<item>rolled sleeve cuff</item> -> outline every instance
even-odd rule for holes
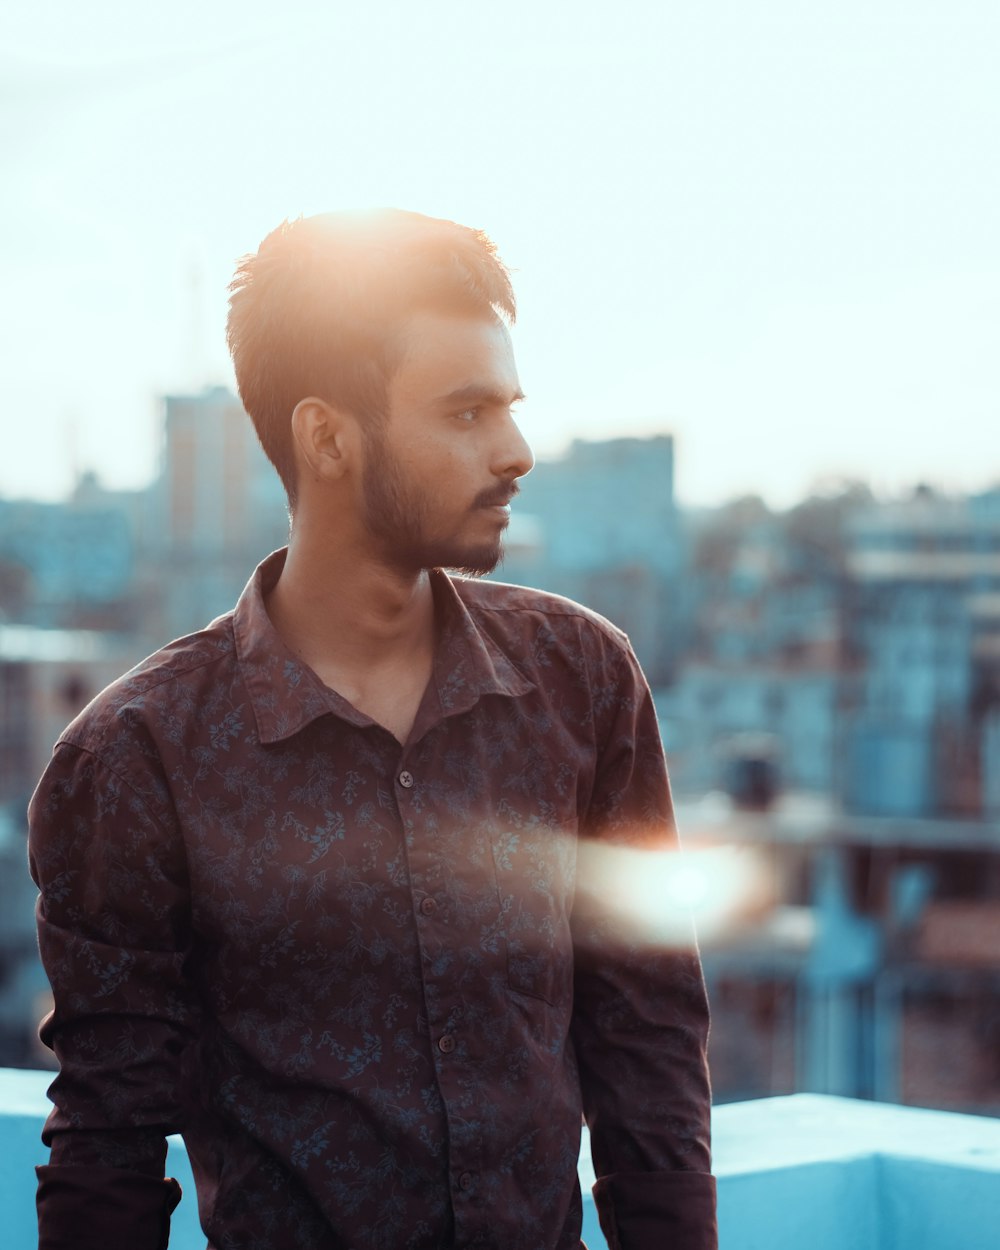
[[[621,1172],[602,1177],[595,1185],[593,1191],[601,1226],[610,1250],[718,1250],[715,1178],[707,1172],[674,1172]]]
[[[177,1181],[122,1169],[76,1165],[45,1165],[36,1168],[39,1184],[37,1194],[39,1250],[106,1250],[110,1247],[127,1247],[131,1250],[165,1250],[169,1238],[170,1216],[180,1200],[182,1191]]]

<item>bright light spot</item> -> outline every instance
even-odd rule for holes
[[[676,906],[687,906],[694,908],[704,907],[711,897],[712,883],[704,867],[698,864],[681,862],[666,878],[665,887],[666,901]]]
[[[615,912],[617,921],[632,937],[658,944],[682,944],[691,940],[692,922],[701,940],[711,940],[728,931],[751,924],[773,903],[773,893],[761,854],[754,848],[725,846],[679,851],[655,851],[597,845],[589,847],[581,866],[580,890],[597,907]]]

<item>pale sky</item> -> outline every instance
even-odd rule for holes
[[[232,380],[224,345],[225,289],[235,261],[283,218],[334,208],[398,205],[486,228],[513,269],[521,309],[514,337],[525,392],[524,431],[540,455],[556,454],[571,438],[671,431],[678,437],[678,494],[691,503],[753,491],[788,505],[819,479],[856,475],[889,492],[921,479],[952,489],[980,489],[1000,479],[1000,7],[995,0],[728,0],[508,1],[500,5],[451,0],[282,0],[180,0],[155,8],[124,0],[43,0],[0,18],[0,397],[0,495],[62,496],[77,466],[95,468],[110,486],[142,486],[156,469],[159,393]]]

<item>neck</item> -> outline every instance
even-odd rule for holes
[[[405,572],[388,566],[367,553],[330,543],[328,529],[320,539],[308,527],[294,528],[284,568],[267,599],[267,611],[276,629],[290,648],[318,672],[365,672],[390,664],[400,657],[426,654],[433,645],[433,599],[427,571]]]

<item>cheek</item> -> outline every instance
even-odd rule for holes
[[[394,458],[404,488],[421,497],[429,509],[447,511],[465,507],[487,483],[487,476],[483,468],[484,451],[474,431],[464,430],[453,437],[436,437],[428,433],[396,449]]]
[[[473,494],[481,485],[482,472],[477,470],[481,460],[472,437],[466,436],[458,448],[449,444],[443,444],[437,449],[437,453],[430,462],[431,484],[446,490],[442,502],[467,494]]]

